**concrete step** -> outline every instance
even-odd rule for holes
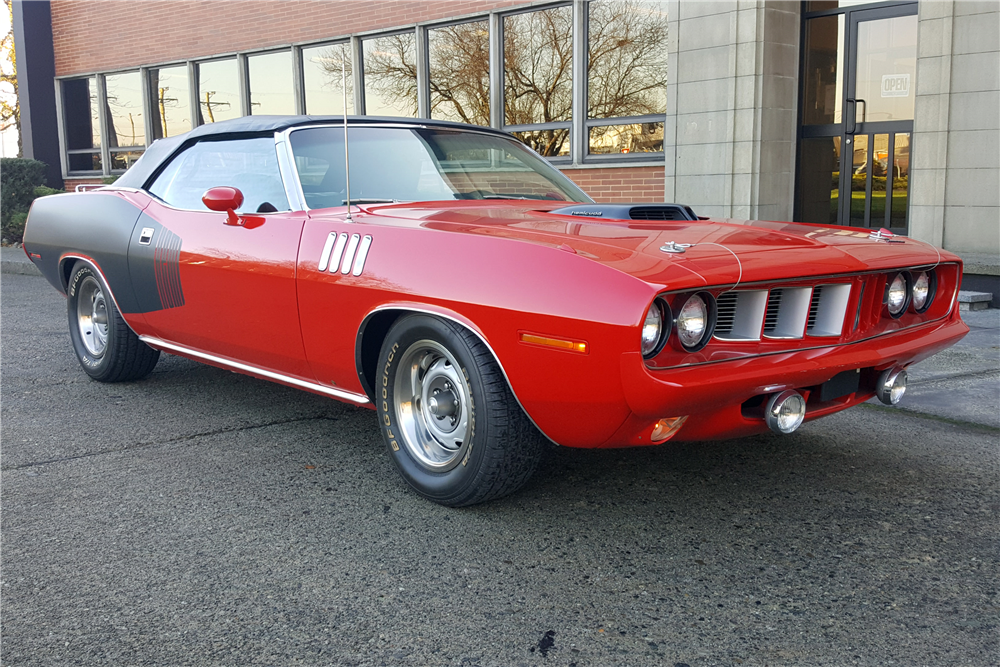
[[[960,310],[965,311],[969,311],[984,310],[989,308],[992,298],[992,294],[986,292],[964,291],[959,291],[958,299]]]

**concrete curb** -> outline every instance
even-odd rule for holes
[[[18,247],[2,247],[0,250],[0,273],[38,276],[42,275],[35,265],[26,257],[23,250]]]

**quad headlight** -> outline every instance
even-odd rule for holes
[[[699,350],[705,346],[710,338],[714,329],[714,298],[706,292],[689,295],[679,308],[675,324],[677,332],[678,340],[685,350],[691,352]]]
[[[651,305],[646,314],[641,333],[641,350],[644,357],[649,358],[655,356],[662,348],[669,334],[669,307],[660,299],[656,299]]]
[[[911,295],[911,299],[915,313],[923,313],[929,306],[934,296],[935,280],[935,275],[933,272],[925,271],[919,273],[914,280]]]
[[[886,292],[886,304],[889,314],[894,318],[898,318],[906,309],[909,303],[910,297],[910,289],[908,277],[906,273],[900,272],[893,277]]]

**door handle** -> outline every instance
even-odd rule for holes
[[[849,109],[850,127],[844,131],[847,134],[854,134],[857,129],[857,116],[858,104],[863,105],[862,110],[862,123],[866,122],[867,105],[865,100],[860,98],[848,98],[846,101],[848,105],[851,105]]]

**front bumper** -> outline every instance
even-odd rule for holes
[[[806,421],[851,407],[870,398],[875,391],[871,376],[890,366],[908,366],[951,346],[970,331],[955,311],[944,319],[854,343],[661,370],[649,370],[638,352],[624,353],[621,358],[621,373],[625,396],[632,414],[603,447],[616,447],[654,444],[648,439],[658,419],[688,415],[688,420],[672,440],[685,441],[733,438],[768,431],[764,420],[748,413],[746,404],[758,397],[787,389],[798,389],[807,393],[845,370],[866,369],[858,391],[834,401],[823,403],[807,402]]]

